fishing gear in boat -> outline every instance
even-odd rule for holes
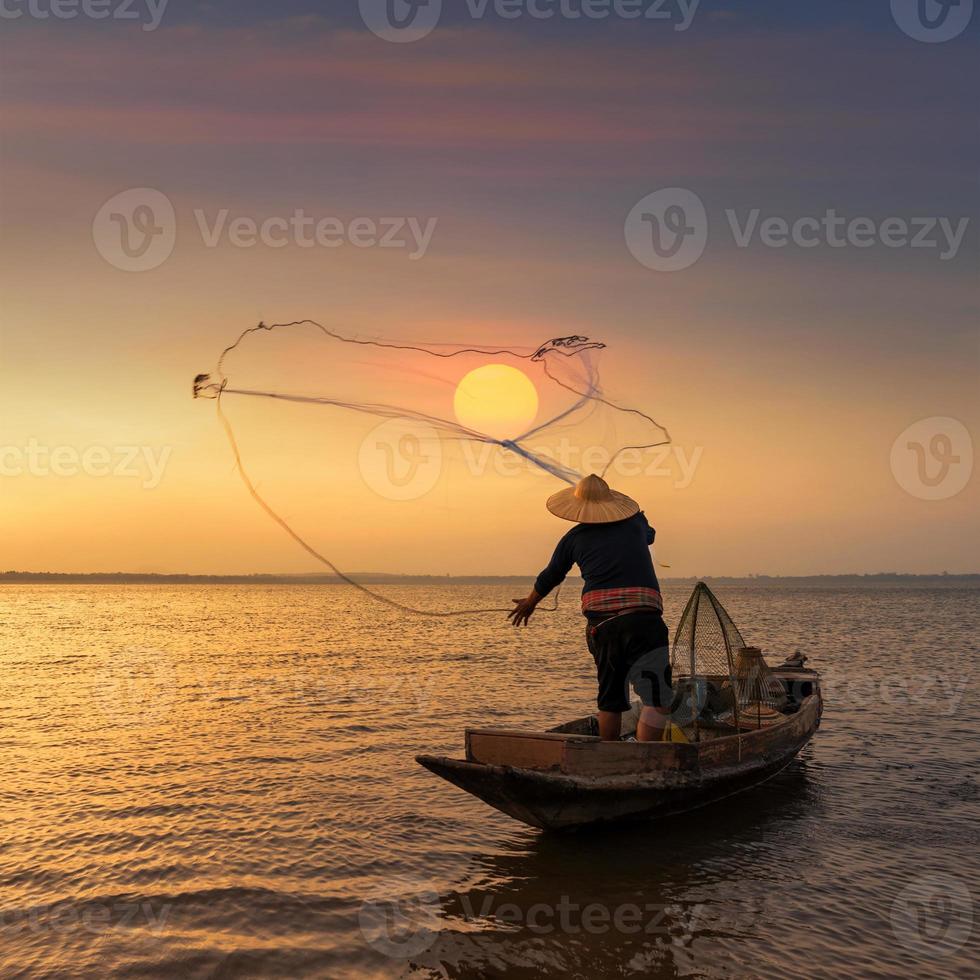
[[[733,726],[739,732],[744,725],[754,723],[757,728],[774,721],[785,700],[785,691],[774,681],[760,649],[748,645],[726,609],[704,582],[699,582],[691,594],[675,633],[671,654],[671,665],[675,689],[674,710],[682,722],[691,727],[693,740],[699,741],[703,725]]]

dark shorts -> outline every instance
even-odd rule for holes
[[[587,629],[587,643],[597,666],[598,688],[598,708],[602,711],[621,712],[630,709],[629,687],[631,685],[645,707],[670,707],[672,697],[668,630],[661,615],[655,612],[639,612],[614,617],[596,627],[591,625]]]

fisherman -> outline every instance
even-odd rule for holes
[[[548,498],[547,509],[556,516],[577,524],[560,539],[549,565],[541,572],[527,598],[513,600],[517,606],[507,614],[515,626],[526,625],[541,600],[564,580],[574,564],[578,565],[584,580],[581,609],[587,620],[586,641],[597,666],[599,734],[603,740],[614,741],[620,738],[622,713],[630,708],[629,687],[630,683],[643,703],[635,737],[641,742],[660,741],[668,722],[672,695],[668,629],[662,617],[662,600],[650,550],[656,535],[636,501],[610,488],[602,478],[594,474]]]

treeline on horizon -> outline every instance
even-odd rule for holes
[[[78,573],[7,571],[0,573],[0,583],[53,584],[134,584],[331,585],[343,585],[343,579],[327,574],[294,574],[202,575],[155,573]],[[700,580],[717,585],[747,585],[768,587],[874,585],[952,585],[957,584],[980,585],[980,573],[958,573],[924,574],[882,572],[876,573],[793,576],[752,575],[742,576],[661,577],[665,583],[692,584]],[[488,584],[526,582],[533,579],[533,575],[486,576],[420,575],[403,575],[384,573],[364,573],[351,576],[361,583],[405,585]],[[582,580],[570,576],[568,581],[573,583]]]

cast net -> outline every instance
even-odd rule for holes
[[[423,608],[375,585],[370,575],[349,569],[413,564],[428,573],[433,566],[453,567],[464,556],[480,567],[505,560],[543,562],[544,556],[524,559],[519,531],[507,529],[522,513],[542,511],[545,496],[593,471],[603,475],[637,454],[670,444],[670,434],[650,414],[608,397],[599,378],[598,355],[607,345],[579,335],[553,338],[531,347],[407,342],[350,336],[310,319],[248,328],[221,353],[214,371],[194,378],[193,396],[214,400],[239,476],[256,504],[302,549],[336,578],[400,612],[439,617],[510,610],[505,605],[467,609]]]

